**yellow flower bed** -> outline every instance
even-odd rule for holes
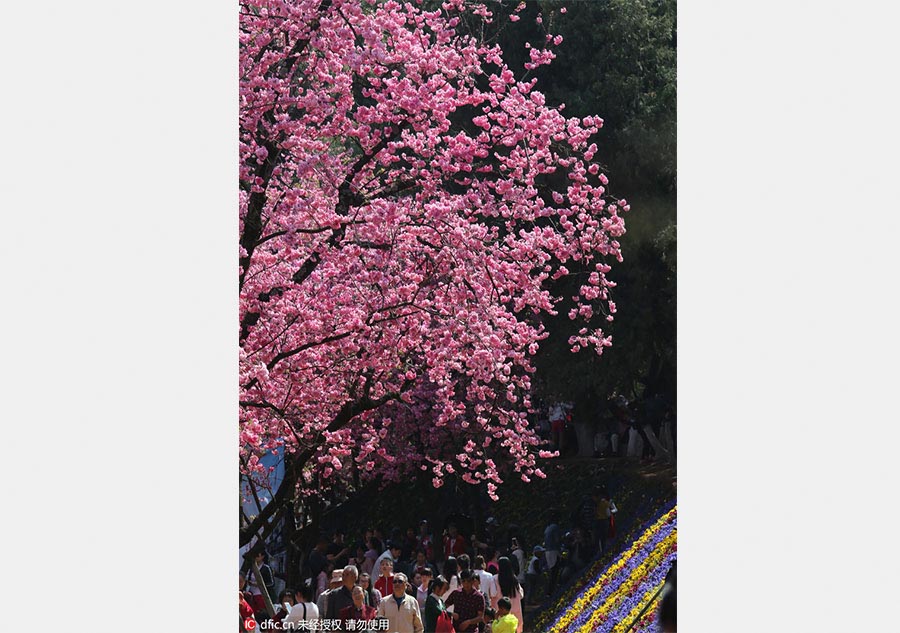
[[[569,610],[560,618],[556,624],[548,633],[561,633],[566,630],[581,612],[591,604],[597,595],[611,579],[615,577],[634,555],[641,550],[656,533],[665,525],[672,521],[676,515],[676,508],[673,508],[649,528],[644,533],[638,540],[615,561],[583,596],[574,602]],[[582,627],[582,631],[590,631],[590,628]],[[595,621],[596,612],[589,623]],[[638,568],[640,571],[644,566]]]
[[[632,623],[652,599],[656,605],[651,609],[646,610],[649,612],[658,607],[659,599],[656,593],[665,583],[665,578],[662,581],[645,593],[638,605],[620,622],[612,629],[611,633],[624,633],[625,629]]]
[[[621,601],[633,594],[640,584],[646,577],[649,572],[661,563],[666,556],[675,548],[677,533],[673,530],[647,558],[642,564],[638,566],[620,586],[612,596],[597,609],[588,621],[579,629],[577,633],[589,633],[599,626],[606,616],[618,606]]]

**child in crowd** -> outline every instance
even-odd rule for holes
[[[511,613],[511,601],[506,597],[501,597],[498,602],[498,606],[496,612],[496,617],[491,624],[490,633],[516,633],[518,626],[518,619],[515,615]]]

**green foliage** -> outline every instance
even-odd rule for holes
[[[539,372],[546,393],[559,393],[578,402],[595,403],[615,392],[634,398],[644,392],[665,394],[671,401],[675,401],[676,331],[676,288],[675,225],[668,225],[654,235],[652,239],[633,240],[624,262],[618,265],[615,278],[618,285],[614,294],[618,310],[614,320],[603,329],[613,337],[613,346],[606,349],[601,358],[586,350],[572,355],[567,340],[578,328],[567,316],[569,305],[561,304],[558,317],[547,323],[550,336],[542,346],[537,359]]]
[[[547,33],[564,36],[561,46],[554,47],[557,57],[550,66],[537,69],[538,87],[552,104],[565,103],[567,116],[600,115],[606,121],[598,141],[600,158],[609,177],[613,195],[629,199],[632,210],[626,217],[627,234],[621,239],[625,262],[615,265],[612,277],[618,285],[612,296],[618,307],[617,319],[603,328],[614,340],[601,358],[587,351],[572,355],[567,340],[577,329],[567,317],[569,304],[558,305],[559,317],[545,322],[551,336],[543,343],[537,361],[542,389],[592,406],[615,391],[634,398],[645,392],[660,392],[675,400],[676,332],[676,0],[600,0],[584,2],[528,1],[517,23],[499,15],[497,37],[512,68],[521,68],[528,59],[527,41],[534,47],[543,47]],[[566,290],[576,291],[576,280],[568,280]],[[507,15],[516,7],[515,3],[505,9]],[[535,23],[540,14],[543,24]]]
[[[549,31],[563,36],[557,59],[540,81],[551,103],[564,102],[570,115],[582,116],[599,113],[604,119],[607,132],[605,145],[601,145],[601,154],[619,185],[646,192],[649,185],[664,192],[674,190],[676,169],[676,2],[672,0],[600,0],[595,2],[566,3],[567,14],[559,14],[560,2],[535,3],[543,12]]]

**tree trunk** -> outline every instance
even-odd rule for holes
[[[671,425],[669,421],[664,421],[662,424],[660,438],[661,442],[668,452],[674,456],[675,450],[674,441],[671,432]]]
[[[594,436],[594,424],[584,422],[574,423],[578,447],[577,454],[580,457],[593,457],[594,444],[593,440]]]
[[[661,458],[668,462],[672,461],[671,455],[661,443],[656,436],[650,424],[643,426],[643,430],[658,458]]]
[[[254,575],[255,581],[264,599],[267,611],[270,618],[275,618],[275,610],[270,596],[269,595],[256,561],[252,562],[252,568]]]
[[[609,438],[604,429],[600,428],[595,432],[593,440],[594,450],[601,454],[606,453],[607,449],[610,445]]]
[[[628,433],[628,439],[626,451],[626,457],[636,457],[641,458],[643,442],[639,432],[635,429],[631,428]]]

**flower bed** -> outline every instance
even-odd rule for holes
[[[616,498],[617,505],[630,508],[620,527],[623,531],[612,545],[617,550],[616,545],[635,542],[658,521],[658,517],[674,507],[671,500],[663,501],[659,496],[642,491],[633,486],[623,487],[622,495]],[[619,555],[612,549],[605,552],[562,589],[559,595],[554,596],[553,601],[531,622],[526,621],[526,628],[535,631],[548,631],[563,614],[568,611],[574,602]],[[655,517],[648,520],[638,521],[637,517]]]
[[[554,633],[621,633],[650,601],[661,584],[676,554],[676,509],[672,508],[657,520],[626,550],[611,564],[598,574],[587,573],[584,578],[592,579],[577,590],[565,609],[547,625],[536,628]]]
[[[661,547],[661,551],[654,552],[645,563],[636,578],[632,578],[606,603],[595,613],[593,618],[580,629],[581,633],[595,632],[608,633],[624,633],[626,629],[634,620],[664,582],[665,576],[676,554],[673,534],[671,538],[671,545]]]
[[[632,630],[632,633],[657,633],[658,629],[657,624],[657,619],[660,603],[660,599],[658,595],[653,600],[649,607],[636,624]]]

